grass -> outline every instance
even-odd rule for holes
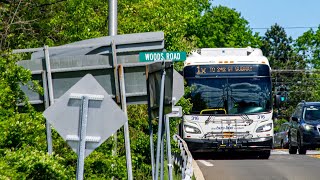
[[[181,172],[178,166],[174,165],[172,170],[173,180],[179,180],[183,179],[181,177]],[[167,164],[168,164],[166,160],[165,159],[164,176],[164,180],[169,180],[168,168]]]

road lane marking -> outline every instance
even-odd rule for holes
[[[313,150],[309,150],[308,149],[307,154],[312,155],[319,155],[320,153],[319,151]]]
[[[198,160],[198,161],[206,166],[210,166],[208,167],[215,166],[213,164],[204,160]]]
[[[289,153],[287,149],[274,149],[276,150],[272,150],[271,153],[273,155],[289,155]],[[319,158],[320,154],[320,151],[314,150],[309,150],[305,153],[308,155],[312,157],[314,157]]]
[[[270,152],[272,153],[270,154],[279,154],[277,155],[284,154],[289,154],[288,151],[282,150],[274,150]]]

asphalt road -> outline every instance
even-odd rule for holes
[[[217,153],[195,154],[193,156],[201,170],[206,180],[320,180],[320,159],[315,157],[320,157],[320,155],[314,155],[316,154],[320,154],[320,152],[314,151],[306,152],[310,155],[289,155],[286,150],[277,150],[273,152],[268,160],[262,160],[258,159],[254,156],[250,156],[250,154],[243,154],[237,155],[234,153]]]

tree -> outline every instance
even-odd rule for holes
[[[264,37],[262,37],[262,41],[261,50],[262,50],[264,55],[268,58],[272,69],[304,69],[306,65],[306,64],[301,55],[298,54],[295,50],[293,46],[293,39],[290,37],[288,37],[284,29],[284,28],[277,24],[273,25],[271,28],[267,30]]]
[[[306,60],[308,64],[309,68],[313,68],[318,69],[320,68],[320,25],[316,31],[315,31],[311,29],[306,32],[301,36],[297,38],[295,45],[298,51]]]
[[[297,103],[303,100],[311,99],[315,97],[315,86],[316,81],[313,77],[314,75],[310,74],[305,71],[307,66],[307,62],[304,57],[302,53],[300,53],[292,38],[288,37],[283,27],[275,23],[270,29],[269,28],[262,39],[262,44],[261,48],[265,56],[269,59],[270,63],[272,69],[273,87],[276,88],[282,85],[288,86],[288,91],[289,95],[284,107],[279,109],[280,114],[284,115],[287,117],[289,117]]]
[[[182,50],[189,51],[194,48],[195,44],[194,40],[192,36],[188,36],[187,32],[190,27],[193,23],[197,22],[197,18],[201,16],[201,12],[205,11],[209,6],[209,2],[206,0],[182,0],[178,1],[174,0],[168,0],[164,1],[160,0],[143,0],[138,2],[136,1],[126,1],[120,2],[119,7],[123,12],[119,15],[119,34],[130,33],[146,32],[155,31],[164,31],[165,35],[165,46],[168,51],[176,50]]]
[[[230,8],[222,6],[216,6],[218,7],[213,7],[209,10],[205,12],[203,16],[202,16],[196,21],[188,29],[188,33],[190,36],[195,35],[197,38],[197,45],[199,48],[230,47],[248,47],[246,46],[258,47],[260,41],[257,33],[254,36],[248,25],[248,23],[241,15],[241,14]]]

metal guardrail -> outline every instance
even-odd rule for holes
[[[191,154],[185,141],[178,135],[174,135],[174,140],[178,142],[178,146],[180,150],[180,154],[174,153],[174,161],[175,165],[179,166],[182,173],[182,180],[191,180],[193,176],[193,165],[192,167],[193,158]]]

